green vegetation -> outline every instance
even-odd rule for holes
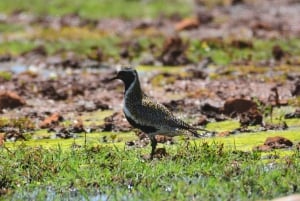
[[[20,25],[15,24],[11,24],[0,22],[0,31],[2,34],[5,33],[10,33],[20,31],[24,31],[24,27]]]
[[[215,41],[199,41],[193,40],[189,49],[190,53],[190,57],[195,60],[199,60],[199,58],[203,58],[209,56],[218,64],[224,64],[222,65],[228,64],[233,61],[249,60],[250,59],[254,61],[258,61],[265,60],[272,58],[272,50],[273,46],[277,45],[281,46],[283,50],[287,51],[291,55],[300,55],[300,40],[296,38],[290,38],[292,39],[270,40],[262,40],[256,39],[248,43],[252,44],[252,47],[244,48],[239,48],[231,45],[231,41],[226,42],[217,40]]]
[[[32,50],[35,46],[33,42],[26,40],[24,41],[12,41],[4,42],[0,43],[0,54],[9,54],[18,55],[24,52],[26,52]]]
[[[40,15],[44,15],[61,16],[67,14],[74,13],[78,13],[82,17],[95,19],[113,17],[119,17],[121,16],[126,18],[143,17],[156,17],[163,13],[166,15],[170,15],[176,13],[183,15],[189,14],[192,10],[193,5],[193,1],[173,0],[162,1],[160,0],[145,1],[133,0],[114,0],[113,3],[109,0],[90,0],[86,1],[76,0],[65,0],[67,1],[55,0],[50,1],[44,0],[34,0],[30,1],[16,0],[6,2],[2,1],[0,3],[0,12],[10,13],[21,10],[32,13]]]
[[[0,79],[2,79],[6,81],[7,81],[11,80],[12,76],[13,75],[9,72],[5,71],[0,71]]]
[[[291,155],[283,157],[279,160],[269,159],[262,160],[259,152],[245,152],[224,149],[223,144],[213,143],[203,143],[197,144],[184,142],[179,145],[175,145],[171,154],[161,160],[149,161],[144,160],[139,149],[126,149],[101,145],[64,151],[60,147],[49,149],[38,147],[33,148],[22,145],[18,146],[13,149],[1,148],[0,167],[1,187],[15,193],[11,198],[20,199],[26,197],[36,200],[43,200],[47,197],[51,197],[56,200],[70,198],[77,199],[81,197],[88,199],[95,195],[106,196],[113,200],[127,199],[134,200],[161,200],[168,199],[181,200],[191,199],[202,200],[230,199],[235,200],[246,200],[267,199],[299,191],[297,187],[300,178],[296,176],[300,174],[300,154],[296,151],[292,151]],[[3,199],[10,198],[9,192]]]
[[[51,29],[37,30],[34,32],[23,34],[17,31],[13,33],[6,33],[7,38],[11,35],[18,35],[18,39],[5,41],[0,44],[0,54],[7,54],[20,55],[20,54],[31,50],[41,45],[41,44],[45,47],[46,51],[49,55],[64,51],[71,51],[76,53],[79,55],[87,57],[93,55],[93,48],[97,47],[102,51],[105,58],[112,57],[119,61],[120,57],[120,52],[124,38],[116,35],[103,32],[85,27],[65,27],[58,31]],[[234,61],[250,60],[255,62],[263,60],[268,60],[272,58],[272,47],[279,44],[283,49],[291,55],[295,56],[300,54],[300,40],[295,38],[291,39],[283,39],[278,41],[270,40],[253,40],[253,48],[240,48],[232,46],[230,43],[224,43],[210,42],[195,40],[191,40],[187,53],[188,58],[195,62],[207,57],[211,57],[216,64],[221,65],[226,65]],[[149,44],[155,44],[161,51],[163,47],[163,36],[149,35],[147,39],[145,38],[144,33],[141,33],[133,36],[140,47],[139,51],[130,50],[132,59],[139,61],[143,52],[149,52]],[[152,56],[158,57],[160,50]]]
[[[91,199],[95,196],[108,197],[113,200],[127,199],[134,200],[159,200],[166,199],[183,200],[187,199],[208,200],[222,199],[247,200],[267,199],[293,193],[299,192],[297,185],[300,181],[298,176],[300,168],[300,153],[294,148],[283,151],[274,151],[265,153],[253,152],[252,147],[263,144],[266,137],[281,135],[295,142],[300,141],[297,128],[284,131],[274,131],[238,134],[227,137],[218,137],[185,141],[180,137],[176,137],[176,145],[158,145],[167,149],[168,155],[164,158],[151,161],[144,159],[144,155],[149,153],[150,146],[143,148],[125,147],[125,142],[137,139],[133,132],[125,133],[119,133],[103,132],[87,134],[85,143],[85,133],[78,134],[77,138],[65,139],[51,139],[52,134],[42,130],[34,134],[31,140],[13,143],[6,142],[4,147],[0,148],[1,153],[0,158],[0,170],[1,189],[8,190],[2,199],[13,199],[18,200],[26,198],[42,200],[48,197],[54,200],[71,198],[78,199],[82,198]],[[228,131],[240,127],[236,121],[208,123],[207,129],[219,131]],[[102,114],[97,112],[91,116],[90,121],[98,116],[102,118],[112,113],[106,111]],[[299,121],[287,120],[289,127],[299,127]]]
[[[123,133],[99,132],[87,134],[82,133],[71,139],[52,139],[54,134],[43,130],[32,133],[25,133],[27,141],[7,142],[0,149],[0,191],[5,195],[1,199],[22,200],[26,198],[34,200],[43,200],[47,198],[51,200],[72,199],[91,199],[95,196],[117,200],[123,199],[138,200],[161,200],[166,199],[183,200],[189,199],[204,200],[228,199],[237,200],[247,200],[268,199],[300,191],[297,186],[300,181],[298,176],[300,168],[300,153],[294,148],[283,151],[275,151],[263,153],[252,151],[252,147],[263,144],[266,137],[283,136],[295,142],[300,141],[297,129],[291,129],[284,131],[274,131],[238,134],[227,137],[217,137],[202,139],[192,139],[187,141],[177,136],[175,145],[158,145],[167,149],[168,156],[150,161],[144,158],[145,154],[149,153],[150,146],[143,148],[129,147],[125,146],[125,142],[138,139],[133,132]],[[220,132],[233,130],[239,127],[239,122],[229,121],[209,123],[206,128]],[[82,118],[85,125],[103,121],[104,117],[110,115],[113,111],[103,111],[90,114],[83,114]],[[16,127],[28,124],[26,119],[7,120],[3,118],[1,124],[5,125],[9,122]],[[288,107],[274,110],[274,121],[279,124],[281,112],[292,109]],[[298,128],[300,122],[295,119],[289,119],[285,121],[290,128]]]
[[[10,127],[22,129],[31,130],[35,128],[35,126],[31,119],[27,118],[28,117],[13,118],[9,118],[1,117],[0,120],[0,127],[2,128],[7,126]]]
[[[51,55],[56,53],[61,50],[68,51],[73,51],[78,54],[89,55],[92,51],[92,47],[96,47],[103,48],[106,56],[110,56],[114,57],[118,55],[118,51],[116,45],[116,41],[118,41],[118,38],[112,37],[105,37],[97,40],[93,39],[73,40],[62,40],[61,42],[53,41],[45,41],[44,46],[47,53]],[[4,42],[0,44],[0,54],[11,54],[16,56],[22,53],[27,52],[39,46],[33,39],[29,39],[25,40],[16,40],[12,41]]]

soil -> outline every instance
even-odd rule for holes
[[[277,149],[288,148],[293,146],[293,142],[286,138],[280,136],[277,136],[273,137],[269,137],[265,140],[264,144],[253,148],[255,149],[253,150],[262,151],[271,151],[273,149]]]

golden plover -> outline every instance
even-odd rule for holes
[[[111,80],[119,79],[123,81],[125,88],[124,102],[123,111],[127,120],[133,127],[137,128],[146,133],[150,140],[152,148],[150,158],[153,159],[157,143],[155,136],[159,134],[160,135],[171,136],[186,135],[190,134],[196,137],[200,137],[201,136],[197,133],[197,129],[191,126],[180,119],[176,117],[163,105],[151,99],[146,95],[143,92],[141,88],[137,71],[131,68],[124,68],[117,73],[116,77],[112,78]]]

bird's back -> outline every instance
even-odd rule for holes
[[[194,133],[196,129],[192,127],[180,119],[174,116],[164,105],[160,104],[145,95],[144,96],[141,102],[142,103],[137,103],[132,105],[131,110],[131,115],[134,119],[137,122],[142,125],[150,126],[154,127],[158,129],[157,133],[164,134],[173,136],[176,135],[185,134],[186,132],[184,131],[188,131]]]

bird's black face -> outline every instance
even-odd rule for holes
[[[135,79],[138,76],[136,70],[135,70],[131,68],[125,68],[121,70],[117,73],[116,77],[112,78],[111,80],[119,79],[123,81],[125,85],[125,89],[128,89],[131,84]]]

